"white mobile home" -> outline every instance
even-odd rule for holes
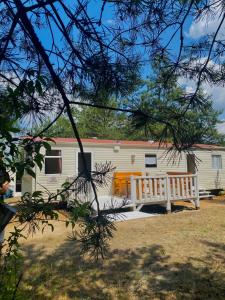
[[[169,172],[184,173],[198,173],[199,187],[207,189],[225,188],[225,147],[210,145],[195,145],[192,149],[192,154],[183,154],[175,161],[169,160],[169,156],[166,156],[168,148],[164,147],[160,148],[158,143],[150,141],[122,141],[110,140],[88,139],[82,139],[83,144],[87,161],[88,167],[93,170],[96,163],[111,162],[116,169],[115,172],[138,172],[144,174],[148,174],[151,176],[160,176]],[[28,175],[24,175],[22,179],[22,193],[27,192],[32,192],[36,190],[44,190],[44,186],[51,192],[56,193],[61,186],[69,177],[73,177],[80,172],[82,165],[82,161],[80,157],[78,145],[75,139],[71,138],[54,138],[56,144],[52,144],[52,151],[45,151],[45,163],[41,172],[36,166],[36,180]],[[107,187],[98,191],[99,195],[112,195],[112,183]],[[196,168],[192,161],[197,158],[199,162]]]

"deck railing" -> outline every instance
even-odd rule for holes
[[[170,211],[171,209],[171,202],[182,200],[190,200],[195,202],[196,209],[199,207],[199,197],[198,178],[196,174],[185,174],[181,175],[170,175],[148,176],[130,176],[130,191],[128,197],[136,208],[144,204],[166,204],[167,210]],[[84,178],[79,178],[79,184],[73,183],[76,177],[72,176],[67,178],[67,182],[71,183],[68,200],[72,201],[75,199],[84,202],[89,201],[93,198],[91,185],[87,183]],[[86,182],[86,184],[82,184],[82,181]]]
[[[192,200],[196,201],[196,206],[199,206],[199,198],[198,183],[198,179],[196,174],[192,175],[171,175],[149,176],[131,176],[131,199],[135,205],[141,204],[152,203],[166,202],[169,210],[171,201],[182,200]]]

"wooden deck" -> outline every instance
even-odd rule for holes
[[[165,204],[168,212],[171,211],[171,203],[175,201],[182,200],[186,200],[193,201],[197,209],[200,207],[199,198],[198,178],[196,174],[192,175],[186,174],[184,175],[173,175],[151,176],[131,176],[131,200],[135,207],[146,204],[156,204],[158,203]]]
[[[135,209],[139,209],[144,205],[157,204],[161,204],[165,205],[168,212],[171,212],[171,203],[180,200],[190,201],[194,204],[196,208],[200,207],[199,197],[198,178],[196,174],[180,174],[152,176],[141,176],[139,172],[132,173],[128,172],[122,172],[124,173],[114,175],[113,186],[113,196],[103,196],[99,197],[104,205],[100,205],[104,211],[104,207],[109,207],[109,203],[113,203],[113,199],[114,199],[126,200],[129,205]],[[85,191],[83,190],[77,191],[72,188],[69,198],[74,199],[76,198],[83,202],[92,201],[93,199],[91,188]],[[71,177],[67,181],[72,182],[75,178]]]

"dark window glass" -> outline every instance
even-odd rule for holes
[[[52,158],[54,157],[50,158],[46,157],[45,160],[45,174],[58,174],[62,173],[62,158],[58,157],[60,158]]]
[[[62,172],[62,165],[61,150],[46,150],[45,165],[45,174],[61,174]]]
[[[16,179],[16,192],[21,192],[22,190],[22,183],[21,179]]]
[[[145,154],[145,166],[146,168],[150,168],[157,167],[157,156],[154,154]]]
[[[61,150],[46,150],[46,156],[61,156]]]
[[[84,168],[83,161],[81,155],[81,153],[78,153],[78,174],[84,177]],[[91,172],[92,167],[91,169],[92,162],[91,153],[85,153],[84,156],[85,154],[85,158],[88,170]]]

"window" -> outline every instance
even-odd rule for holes
[[[157,167],[157,155],[153,154],[145,154],[145,166],[146,168],[150,168]]]
[[[62,172],[62,163],[61,150],[46,150],[45,163],[45,174],[61,174]]]
[[[78,153],[78,174],[84,177],[83,174],[84,176],[84,166],[83,161],[81,155],[81,153]],[[88,170],[91,171],[92,169],[92,160],[91,153],[87,152],[85,153],[84,153],[87,166]]]
[[[212,155],[212,168],[214,169],[218,169],[216,170],[221,169],[222,169],[222,159],[221,155]]]

